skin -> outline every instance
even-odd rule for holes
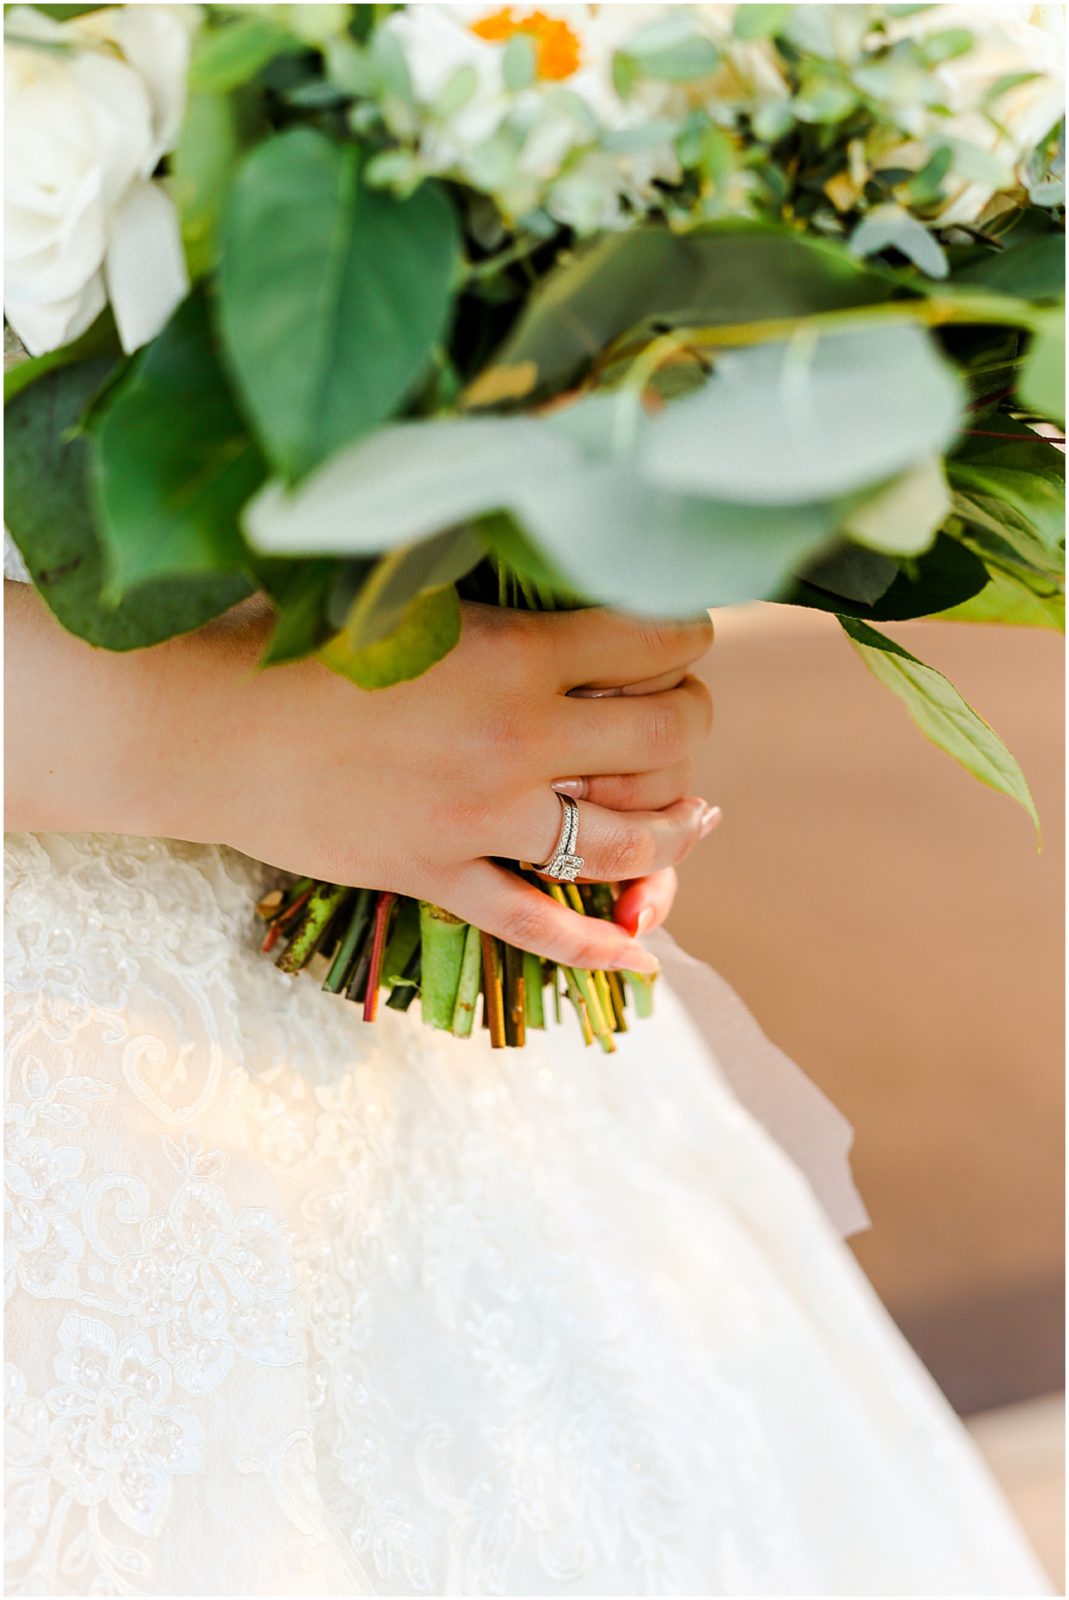
[[[720,812],[689,792],[693,749],[711,727],[712,705],[707,688],[688,671],[712,643],[710,622],[655,625],[600,611],[532,615],[465,603],[461,642],[422,678],[378,692],[362,692],[314,660],[257,672],[271,618],[259,602],[249,602],[208,627],[148,650],[119,654],[93,649],[62,630],[30,587],[6,583],[6,827],[26,831],[100,831],[228,844],[258,860],[303,875],[423,897],[524,948],[573,966],[657,970],[634,936],[664,919],[674,894],[674,867],[714,827]],[[580,800],[580,845],[589,877],[624,884],[613,925],[578,916],[488,859],[546,860],[555,845],[562,815],[553,784]]]

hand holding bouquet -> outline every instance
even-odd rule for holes
[[[276,613],[265,667],[314,655],[367,691],[423,674],[457,643],[463,598],[544,611],[598,603],[664,619],[758,598],[831,610],[873,673],[902,697],[921,730],[980,778],[1034,810],[1023,775],[995,734],[942,677],[878,630],[878,623],[927,614],[1052,626],[1063,619],[1063,457],[1038,425],[1062,422],[1063,158],[1058,52],[1038,8],[819,6],[248,6],[95,8],[62,23],[29,6],[8,12],[8,150],[23,151],[9,194],[7,318],[33,358],[9,374],[7,522],[36,583],[64,626],[104,648],[132,649],[198,626],[256,587]],[[480,987],[494,1043],[517,1043],[564,988],[586,1033],[610,1047],[628,995],[618,974],[565,970],[480,935],[449,909],[312,881],[282,888],[261,904],[286,969],[326,956],[325,986],[375,1009],[381,988],[402,1008],[421,990],[425,1020],[465,1033]],[[543,891],[588,917],[613,913],[604,886],[555,882],[512,864]],[[62,135],[74,115],[85,133],[73,152]]]

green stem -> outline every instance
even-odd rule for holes
[[[294,973],[300,970],[312,956],[320,940],[326,932],[331,919],[342,902],[352,892],[346,887],[322,883],[314,888],[289,943],[277,961],[279,968],[285,972]]]
[[[653,991],[656,975],[644,974],[633,972],[625,972],[621,975],[627,980],[635,1006],[636,1014],[643,1019],[653,1016]]]
[[[422,975],[421,998],[423,1020],[433,1027],[451,1031],[465,950],[467,924],[447,911],[428,902],[420,901],[420,924],[422,959]]]
[[[522,954],[525,1014],[526,1027],[537,1029],[544,1029],[546,1024],[543,997],[543,975],[541,958],[525,950]]]
[[[421,943],[421,928],[418,902],[406,896],[398,896],[397,911],[384,955],[381,972],[381,982],[388,987],[407,974],[413,955],[419,951]]]
[[[387,1007],[400,1011],[407,1011],[420,992],[421,970],[421,953],[418,947],[410,959],[401,978],[397,980],[386,1001]]]
[[[576,973],[574,969],[563,967],[559,969],[563,977],[568,995],[576,1012],[585,1044],[589,1046],[594,1040],[594,1031],[585,1001],[576,980]],[[559,995],[556,1021],[560,1021]]]
[[[612,1007],[618,1032],[628,1032],[628,1027],[625,1013],[626,1009],[626,989],[619,972],[611,971],[607,975]]]
[[[504,946],[504,1003],[506,1037],[508,1045],[521,1048],[525,1042],[525,1016],[523,952],[507,942]]]
[[[570,970],[584,1003],[593,1033],[606,1053],[611,1053],[616,1049],[612,1036],[613,1031],[611,1021],[604,1013],[594,974],[586,969],[575,968]]]
[[[479,930],[471,925],[466,925],[463,956],[452,1021],[452,1031],[458,1037],[467,1037],[472,1033],[482,974],[481,938]]]
[[[358,956],[361,943],[371,923],[373,900],[373,892],[369,890],[359,890],[348,926],[322,987],[326,992],[338,994],[344,987]]]

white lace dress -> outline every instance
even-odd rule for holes
[[[258,954],[250,909],[266,870],[226,850],[123,838],[10,835],[7,842],[7,1578],[11,1594],[428,1594],[1009,1595],[1049,1592],[958,1424],[895,1331],[797,1169],[738,1101],[673,996],[607,1060],[563,1024],[516,1053],[455,1041],[388,1010],[372,1028],[306,978],[287,979]]]

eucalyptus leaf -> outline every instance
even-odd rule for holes
[[[513,94],[520,93],[534,82],[537,74],[537,62],[535,40],[529,35],[519,32],[509,39],[504,51],[502,61],[502,73],[506,87]]]
[[[892,203],[874,206],[853,230],[849,242],[851,252],[861,257],[878,254],[889,248],[899,251],[930,277],[940,280],[948,275],[948,262],[944,250],[933,234],[904,208]]]
[[[380,430],[338,454],[294,490],[272,482],[248,506],[244,520],[249,541],[263,552],[281,554],[366,554],[392,549],[484,512],[504,508],[516,483],[526,477],[535,487],[549,476],[574,469],[579,453],[567,441],[533,418],[469,418],[401,422]]]
[[[86,408],[110,374],[114,363],[106,357],[57,368],[22,390],[6,408],[4,508],[6,525],[42,597],[59,622],[72,633],[94,645],[120,652],[145,647],[195,628],[229,608],[250,591],[241,576],[211,576],[143,584],[132,598],[116,605],[104,599],[107,571],[93,512],[90,479],[91,439],[78,427]]]
[[[434,349],[446,330],[459,251],[458,229],[452,208],[441,188],[430,181],[404,201],[365,185],[358,153],[310,129],[295,129],[261,144],[242,164],[232,189],[224,229],[220,313],[226,349],[245,401],[277,469],[291,481],[389,416],[427,373]]]
[[[832,532],[841,509],[832,505],[755,506],[672,494],[642,480],[626,458],[613,457],[613,399],[595,395],[544,421],[527,417],[472,418],[395,424],[340,454],[292,493],[271,484],[249,505],[244,522],[253,547],[270,553],[363,553],[408,545],[490,512],[512,511],[548,565],[578,594],[633,609],[689,616],[696,606],[765,597],[776,590],[799,560],[813,553]]]
[[[1039,818],[1028,784],[1017,762],[993,730],[963,698],[945,676],[917,659],[899,644],[854,618],[840,617],[841,625],[872,674],[902,699],[910,715],[924,736],[960,763],[980,781],[1015,800],[1030,814],[1039,837]]]
[[[823,546],[833,530],[838,512],[832,505],[755,506],[674,494],[619,471],[615,464],[590,465],[583,472],[549,478],[540,485],[524,482],[510,504],[537,546],[578,592],[589,599],[640,614],[689,617],[704,608],[777,596],[792,570]]]
[[[703,389],[671,405],[646,434],[641,451],[641,470],[664,488],[765,505],[824,500],[877,484],[944,449],[956,433],[963,400],[959,380],[924,331],[912,325],[874,325],[818,332],[806,330],[789,341],[720,352],[713,376]]]
[[[688,9],[684,7],[675,14],[670,14],[641,28],[629,39],[625,50],[621,52],[643,77],[683,82],[707,76],[715,70],[719,60],[719,53],[711,40],[696,31]]]
[[[94,482],[99,528],[112,576],[111,593],[118,598],[150,580],[244,571],[245,551],[238,525],[238,511],[264,478],[264,465],[231,397],[214,352],[204,299],[196,294],[183,303],[157,339],[140,354],[95,420]]]

